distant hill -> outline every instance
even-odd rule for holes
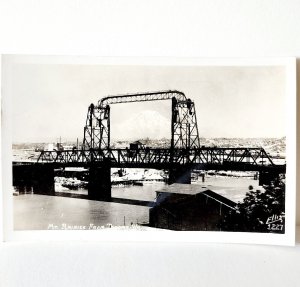
[[[119,127],[120,131],[118,135],[121,137],[123,134],[124,138],[111,140],[111,147],[120,148],[124,148],[128,147],[130,142],[134,140],[139,140],[147,146],[157,148],[166,148],[170,147],[170,138],[165,136],[165,131],[167,130],[168,126],[163,117],[159,118],[156,114],[162,126],[157,126],[154,124],[148,123],[146,126],[139,122],[140,117],[133,118],[128,122],[124,122],[124,126],[128,124],[131,125],[131,129],[136,131],[136,133],[130,137],[124,132],[128,130],[123,130],[121,124]],[[200,145],[207,147],[262,147],[269,153],[273,155],[279,154],[285,157],[286,147],[286,137],[281,138],[200,138]],[[11,147],[15,150],[42,150],[48,143],[16,143]],[[76,141],[69,141],[67,142],[63,142],[64,145],[76,145]],[[151,127],[155,132],[147,132]],[[81,141],[78,145],[81,146]],[[135,121],[136,125],[134,126]]]
[[[263,147],[267,152],[272,154],[276,153],[285,154],[286,150],[286,139],[287,138],[284,137],[280,138],[201,138],[200,141],[201,146],[205,146],[209,147],[211,146],[226,147]]]

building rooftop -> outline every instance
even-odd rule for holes
[[[184,184],[174,184],[170,186],[162,189],[162,190],[156,192],[159,194],[157,198],[158,202],[165,202],[165,199],[167,199],[167,202],[171,204],[175,204],[179,202],[183,201],[189,197],[190,196],[200,195],[200,194],[210,198],[214,200],[231,208],[235,208],[236,204],[237,203],[224,196],[206,188],[198,188],[200,187],[196,185]],[[167,194],[178,195],[177,197],[167,195]],[[162,195],[165,194],[166,196]]]
[[[132,144],[144,145],[145,144],[140,141],[138,140],[131,143]]]
[[[172,193],[189,195],[193,195],[197,194],[201,192],[211,191],[215,193],[236,203],[242,202],[246,195],[249,190],[249,185],[253,186],[255,190],[259,189],[262,190],[263,188],[257,185],[253,184],[253,182],[245,179],[231,179],[231,184],[229,181],[227,184],[223,182],[224,180],[216,182],[208,182],[192,184],[183,184],[175,183],[156,191],[158,193]]]

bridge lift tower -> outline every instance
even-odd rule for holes
[[[187,98],[184,93],[175,90],[173,91],[165,91],[148,93],[130,94],[106,97],[100,100],[97,105],[91,104],[88,109],[86,124],[84,128],[84,138],[83,143],[84,149],[110,149],[110,105],[115,104],[151,101],[172,100],[171,136],[171,149],[181,149],[200,148],[200,143],[194,102]]]
[[[110,150],[110,105],[114,104],[140,102],[153,101],[172,100],[171,131],[170,162],[169,175],[169,183],[177,182],[190,183],[190,171],[187,176],[183,176],[184,171],[184,167],[176,167],[172,165],[174,152],[177,149],[184,149],[188,150],[192,148],[200,148],[200,143],[194,102],[187,98],[184,93],[175,90],[165,91],[145,93],[131,94],[112,96],[106,97],[99,100],[97,105],[92,104],[89,106],[84,131],[83,150]],[[111,184],[110,179],[110,162],[108,158],[106,163],[100,167],[91,165],[90,169],[89,190],[89,197],[96,199],[100,197],[105,199],[107,194],[107,200],[111,195],[110,188]],[[101,188],[101,194],[98,193]]]

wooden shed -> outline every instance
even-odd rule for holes
[[[197,186],[181,184],[175,184],[157,192],[156,205],[150,209],[149,220],[149,224],[151,227],[174,230],[183,230],[187,231],[191,230],[214,231],[221,231],[220,221],[231,211],[235,211],[236,203],[229,199],[209,189],[201,190],[201,187]]]

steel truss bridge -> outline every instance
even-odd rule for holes
[[[266,171],[285,172],[285,165],[275,165],[270,157],[263,148],[232,148],[210,147],[201,147],[198,130],[195,106],[194,102],[187,98],[184,93],[175,90],[173,91],[162,91],[158,92],[134,94],[111,96],[103,98],[96,105],[92,104],[89,106],[84,131],[83,145],[81,149],[50,151],[42,151],[38,159],[38,163],[53,163],[58,166],[78,166],[103,165],[111,167],[133,167],[166,169],[178,166],[188,166],[201,169],[232,170]],[[132,149],[127,148],[119,149],[111,148],[110,141],[110,105],[122,103],[127,103],[151,101],[160,101],[163,100],[172,100],[171,135],[171,141],[170,148],[151,148],[151,147]]]
[[[171,149],[155,149],[151,148],[139,149],[101,149],[79,150],[53,151],[42,151],[37,162],[44,163],[52,163],[58,166],[88,166],[92,164],[100,165],[108,165],[117,168],[150,168],[167,169],[173,166],[183,165],[201,169],[230,170],[261,171],[270,171],[285,172],[285,165],[275,165],[269,155],[261,148],[215,148],[204,147],[196,149],[176,149],[172,151]]]

